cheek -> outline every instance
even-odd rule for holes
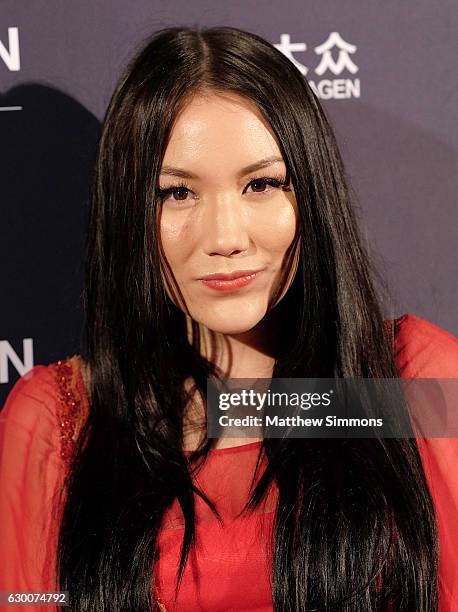
[[[183,238],[185,234],[182,223],[177,219],[172,218],[168,215],[163,215],[160,224],[160,236],[163,254],[174,272],[179,272],[180,263],[185,261],[187,256],[187,246],[190,241]]]
[[[268,250],[279,255],[283,255],[293,241],[296,233],[297,221],[295,209],[290,202],[286,201],[265,211],[256,221],[257,233],[259,237],[259,242]]]
[[[161,264],[161,276],[166,292],[173,303],[184,311],[187,311],[185,304],[185,299],[182,294],[183,289],[182,282],[183,274],[186,269],[189,258],[189,248],[190,240],[185,240],[182,224],[172,220],[163,216],[159,224],[161,248],[160,258]]]

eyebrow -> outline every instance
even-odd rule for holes
[[[283,158],[278,156],[269,156],[241,169],[237,174],[240,179],[248,174],[278,162],[284,162]],[[166,165],[161,168],[160,175],[171,175],[183,178],[192,179],[198,179],[199,177],[193,173],[192,173],[181,168],[169,166]]]

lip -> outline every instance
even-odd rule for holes
[[[199,279],[206,287],[221,292],[232,292],[241,289],[254,282],[263,270],[253,271],[237,271],[230,274],[213,274]]]
[[[231,273],[215,273],[204,276],[199,278],[199,280],[213,280],[230,281],[242,277],[246,277],[251,275],[256,274],[262,271],[261,269],[257,270],[251,269],[253,270],[241,270],[235,271]]]

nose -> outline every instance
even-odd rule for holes
[[[242,252],[248,249],[250,240],[248,229],[248,221],[246,212],[240,199],[230,195],[224,195],[212,198],[212,201],[207,202],[202,220],[202,225],[203,247],[206,254],[211,255],[217,254],[227,256],[237,252]]]

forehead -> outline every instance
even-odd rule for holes
[[[178,115],[172,128],[163,160],[163,165],[178,165],[190,170],[197,170],[199,166],[210,164],[216,172],[222,170],[231,171],[255,162],[262,158],[275,155],[282,157],[280,148],[273,130],[252,101],[231,92],[210,92],[197,94],[187,102]]]

